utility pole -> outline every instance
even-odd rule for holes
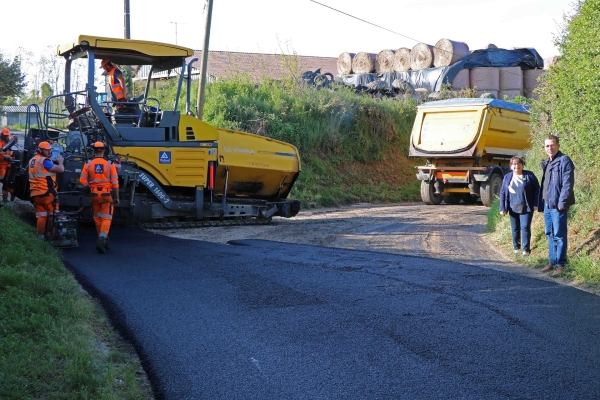
[[[131,38],[130,31],[130,7],[129,0],[124,0],[124,37],[125,39],[129,39]]]
[[[209,45],[211,22],[213,0],[207,0],[205,28],[204,43],[202,51],[202,60],[200,74],[200,82],[198,91],[197,108],[197,118],[202,120],[203,116],[204,92],[206,83],[207,67],[208,61]],[[191,71],[187,72],[191,74]]]
[[[178,42],[178,27],[177,29],[178,24],[185,24],[187,23],[175,22],[171,22],[169,23],[175,24],[175,40],[177,46]]]

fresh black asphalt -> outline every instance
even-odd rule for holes
[[[101,300],[116,326],[133,342],[148,373],[158,398],[180,399],[600,399],[600,298],[577,289],[543,280],[441,260],[255,240],[238,241],[225,245],[166,237],[138,229],[112,228],[111,247],[106,254],[96,254],[93,229],[85,228],[80,231],[80,248],[63,250],[64,261],[87,290]]]

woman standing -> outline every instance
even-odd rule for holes
[[[500,215],[505,216],[508,212],[511,222],[513,246],[516,255],[522,250],[522,257],[526,257],[530,255],[531,225],[534,211],[538,211],[537,202],[540,188],[538,180],[533,172],[523,169],[525,162],[523,158],[516,156],[511,158],[510,163],[511,172],[505,175],[500,194]]]

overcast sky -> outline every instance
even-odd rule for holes
[[[420,41],[433,45],[442,38],[465,42],[473,50],[486,47],[490,42],[501,48],[534,47],[544,58],[559,54],[553,43],[564,13],[572,10],[572,0],[318,0],[323,4],[395,32],[393,33],[347,16],[309,0],[214,0],[212,24],[209,49],[214,50],[271,53],[296,53],[300,55],[337,57],[343,52],[356,53],[360,51],[375,53],[385,49],[411,48]],[[63,0],[30,0],[12,3],[13,13],[4,17],[0,27],[1,32],[0,47],[4,53],[13,54],[18,46],[37,53],[48,46],[57,46],[81,34],[114,37],[124,37],[124,0],[83,1]],[[174,43],[196,49],[202,49],[205,16],[203,12],[206,0],[130,0],[131,38]]]

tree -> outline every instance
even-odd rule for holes
[[[26,85],[25,80],[25,76],[21,71],[21,65],[20,58],[15,57],[11,64],[10,60],[5,58],[4,54],[0,51],[0,104],[4,104],[6,100],[20,95],[23,89]]]

